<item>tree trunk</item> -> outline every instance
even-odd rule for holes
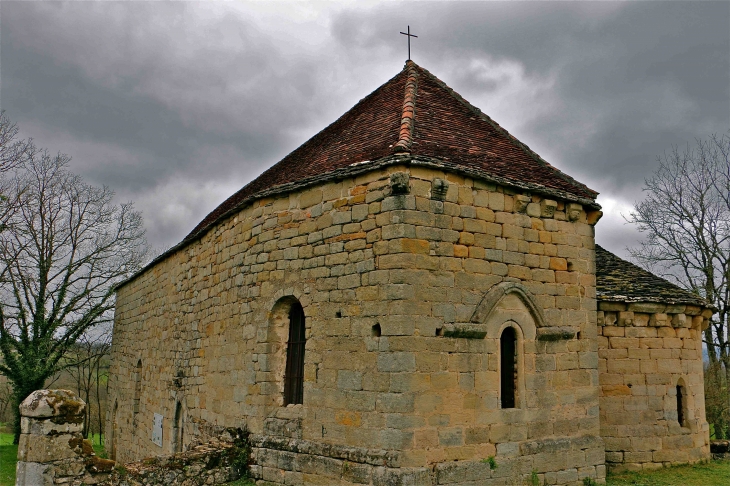
[[[703,332],[709,359],[710,363],[714,365],[718,362],[717,353],[715,348],[714,341],[713,330],[711,326],[708,326]]]
[[[726,356],[722,356],[722,363],[725,373],[725,383],[720,385],[724,385],[721,389],[725,391],[725,398],[726,402],[724,405],[725,413],[723,413],[723,417],[727,417],[728,413],[730,410],[730,356],[724,355]],[[729,424],[723,420],[723,433],[722,437],[717,437],[724,439],[728,438],[730,431],[728,428]],[[717,436],[717,433],[714,434]]]
[[[99,444],[103,446],[103,432],[104,434],[102,415],[101,403],[100,388],[100,377],[101,360],[103,356],[102,354],[97,360],[95,365],[96,371],[95,377],[96,393],[96,399],[98,420],[99,432]]]

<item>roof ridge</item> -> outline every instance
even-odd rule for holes
[[[410,61],[415,66],[422,71],[443,89],[447,91],[451,96],[466,107],[470,111],[489,124],[509,140],[514,145],[521,149],[527,155],[538,163],[555,171],[557,175],[572,184],[593,194],[598,195],[599,193],[565,173],[545,160],[524,143],[515,137],[507,130],[480,109],[472,104],[447,84],[425,68]]]
[[[412,61],[408,60],[405,67],[407,74],[401,120],[401,126],[399,132],[399,139],[393,146],[393,152],[410,152],[413,140],[416,100],[418,85],[418,72],[416,68],[416,64]]]

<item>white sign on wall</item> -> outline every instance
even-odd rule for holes
[[[162,448],[163,426],[163,415],[155,413],[154,416],[153,423],[152,438],[152,442]]]

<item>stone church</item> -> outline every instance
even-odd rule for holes
[[[403,70],[210,213],[185,239],[117,288],[106,447],[121,462],[184,450],[224,427],[248,427],[253,445],[251,473],[261,485],[331,484],[412,485],[508,485],[536,479],[542,485],[582,485],[584,477],[603,483],[607,467],[639,470],[709,458],[709,429],[705,419],[701,335],[714,309],[706,302],[596,246],[593,229],[601,214],[596,192],[557,169],[422,67],[408,60]]]

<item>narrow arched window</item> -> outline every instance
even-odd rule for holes
[[[299,404],[303,403],[304,356],[305,348],[305,318],[302,306],[299,302],[294,302],[291,307],[289,314],[289,335],[287,347],[287,355],[285,373],[284,400],[284,405],[293,404]]]
[[[516,408],[517,375],[517,338],[515,329],[511,327],[506,327],[500,338],[500,396],[501,408]]]
[[[175,428],[173,436],[174,444],[174,453],[183,452],[183,436],[184,432],[183,413],[182,406],[181,402],[177,402],[176,406],[175,417]]]
[[[680,426],[685,427],[685,415],[684,413],[686,397],[685,398],[684,388],[680,383],[676,387],[676,400],[677,416],[677,420]]]
[[[115,400],[113,409],[112,418],[111,436],[110,439],[111,450],[109,452],[109,458],[115,460],[116,460],[117,440],[118,433],[117,429],[118,415],[118,404],[117,400]]]
[[[141,396],[142,376],[142,361],[138,360],[135,372],[135,387],[134,391],[133,412],[135,414],[139,412],[140,400]]]

